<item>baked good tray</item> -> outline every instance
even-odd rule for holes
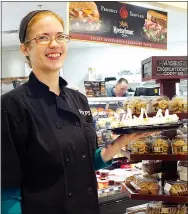
[[[151,132],[160,131],[164,131],[175,130],[183,126],[183,122],[179,121],[178,122],[168,123],[153,125],[148,125],[132,126],[120,127],[111,129],[107,129],[109,130],[115,134],[120,135],[125,134],[138,133]]]

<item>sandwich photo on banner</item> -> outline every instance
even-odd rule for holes
[[[98,31],[100,28],[101,27],[100,16],[96,3],[91,1],[92,2],[70,2],[69,5],[69,18],[70,30],[73,31],[86,31],[84,32],[91,31]]]
[[[147,13],[147,19],[145,19],[145,23],[143,29],[143,35],[149,40],[153,42],[162,43],[167,43],[167,16],[158,12],[151,10],[150,9]]]

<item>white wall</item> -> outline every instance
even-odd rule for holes
[[[117,72],[124,70],[130,70],[134,72],[141,67],[141,61],[151,56],[165,56],[170,55],[168,56],[179,55],[186,55],[187,51],[185,44],[172,44],[167,51],[150,49],[146,49],[126,46],[124,47],[119,47],[115,46],[110,47],[82,49],[82,48],[69,50],[68,56],[65,62],[64,67],[64,77],[68,82],[70,86],[75,85],[79,87],[82,92],[84,91],[84,86],[83,81],[88,79],[88,68],[91,67],[96,68],[96,71],[102,73],[106,76],[116,76]]]

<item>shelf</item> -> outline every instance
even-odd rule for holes
[[[16,80],[21,82],[29,80],[28,79],[28,77],[9,77],[5,78],[1,78],[1,82],[6,84],[13,83],[11,82]]]
[[[137,200],[141,200],[158,201],[162,201],[172,203],[176,203],[181,204],[188,203],[188,196],[177,196],[161,195],[143,195],[136,193],[131,189],[129,187],[125,186],[126,190],[125,190],[129,197],[129,198]]]
[[[167,154],[169,155],[165,154],[158,155],[156,154],[132,154],[129,152],[122,151],[122,153],[125,157],[129,159],[129,161],[150,160],[155,160],[172,161],[187,161],[188,157],[187,155],[181,155]]]
[[[123,101],[126,100],[126,97],[87,97],[89,104],[93,103],[97,104],[104,103],[115,103],[119,101]]]

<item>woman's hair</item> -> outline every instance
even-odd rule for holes
[[[47,10],[37,10],[29,13],[23,18],[20,24],[19,33],[19,38],[21,43],[25,43],[28,39],[29,41],[29,35],[31,31],[32,26],[38,21],[42,18],[46,16],[52,16],[56,18],[62,25],[64,28],[64,23],[61,17],[57,14],[51,11]],[[30,60],[28,56],[26,56],[29,66],[32,67],[31,64]],[[27,45],[26,43],[25,45]]]

